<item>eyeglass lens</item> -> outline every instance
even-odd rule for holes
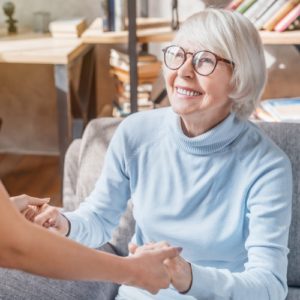
[[[217,61],[215,55],[207,51],[199,51],[193,55],[192,63],[194,68],[196,72],[202,75],[207,75],[214,71]],[[181,67],[184,63],[186,59],[187,58],[183,49],[179,47],[175,46],[171,46],[166,49],[164,56],[165,54],[165,63],[168,68],[175,70]]]

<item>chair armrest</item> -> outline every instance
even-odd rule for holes
[[[81,143],[81,139],[75,139],[70,145],[66,152],[64,164],[63,187],[63,206],[66,211],[70,211],[75,210],[78,206],[80,202],[76,194],[78,174],[79,170],[79,155]]]

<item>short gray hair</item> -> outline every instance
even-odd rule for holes
[[[209,8],[193,15],[184,22],[175,37],[174,43],[182,45],[182,42],[187,46],[209,50],[224,58],[231,60],[235,64],[231,81],[233,89],[229,96],[233,103],[232,109],[240,119],[248,118],[255,108],[259,101],[265,85],[267,75],[266,70],[266,65],[262,43],[259,35],[253,24],[245,17],[237,12],[221,9],[215,9]]]

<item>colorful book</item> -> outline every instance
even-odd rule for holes
[[[254,118],[255,119],[256,119],[268,122],[279,122],[280,120],[276,118],[275,118],[264,109],[260,103],[256,108],[252,115]]]
[[[237,9],[237,11],[243,14],[258,0],[245,0]]]
[[[299,4],[291,10],[275,27],[275,31],[280,32],[282,32],[288,28],[300,15],[300,4]]]
[[[253,23],[263,15],[272,5],[272,4],[276,2],[276,0],[259,0],[253,4],[245,13],[244,15],[252,21]]]
[[[274,16],[281,7],[289,1],[290,0],[277,0],[268,8],[263,15],[254,22],[255,27],[259,30],[262,29],[263,25]]]
[[[125,63],[129,66],[130,61],[129,56],[127,53],[122,52],[115,49],[111,49],[110,52],[110,58],[112,58],[115,60],[113,61],[118,61],[120,64]],[[139,54],[137,58],[138,62],[138,63],[145,62],[143,63],[149,62],[147,63],[155,62],[158,60],[156,56],[152,54],[148,53],[141,53],[143,54]]]
[[[243,0],[234,0],[225,8],[231,10],[236,10],[242,3],[243,2],[245,1]]]
[[[280,121],[291,122],[300,122],[300,98],[285,98],[281,99],[274,99],[266,100],[261,102],[261,105],[265,111],[266,111],[275,119]]]
[[[280,21],[282,19],[299,3],[299,0],[290,0],[282,6],[275,14],[272,18],[267,21],[263,26],[264,29],[270,31],[274,30],[275,27]]]
[[[246,16],[249,20],[252,16],[253,18],[253,15],[258,14],[256,13],[260,10],[260,6],[265,2],[269,0],[257,0],[250,8],[245,11],[244,16]]]

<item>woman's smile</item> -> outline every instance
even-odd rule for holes
[[[185,87],[181,86],[176,86],[175,89],[177,96],[179,96],[181,98],[192,98],[200,96],[204,95],[203,94],[202,92]]]

